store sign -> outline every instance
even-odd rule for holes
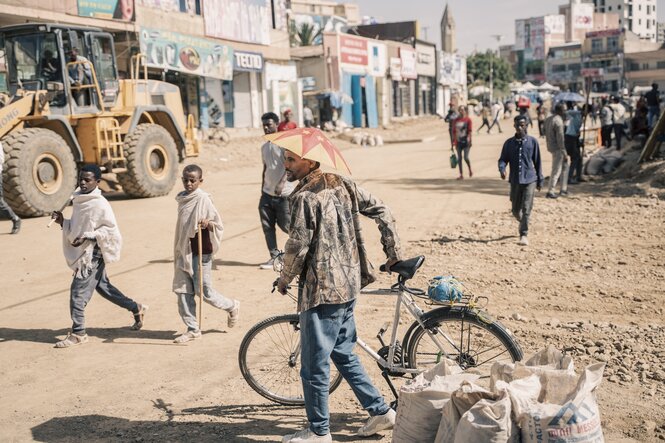
[[[593,3],[578,3],[580,4],[571,3],[571,20],[573,29],[593,29],[593,23],[594,7]]]
[[[389,61],[390,65],[389,71],[391,76],[392,80],[397,81],[401,81],[402,79],[401,71],[402,67],[402,63],[400,58],[396,57],[391,57]]]
[[[370,41],[368,45],[369,58],[368,65],[368,73],[373,76],[377,77],[381,77],[385,76],[387,65],[386,48],[385,44],[372,42]]]
[[[235,50],[234,53],[234,71],[248,71],[261,72],[263,69],[263,56],[259,53],[239,51]]]
[[[295,64],[286,64],[286,65],[267,62],[264,65],[264,79],[267,88],[271,88],[274,81],[285,82],[296,82],[298,78],[296,66]]]
[[[418,75],[422,76],[435,77],[436,75],[436,48],[433,46],[416,43],[416,68]]]
[[[210,37],[264,45],[270,45],[270,30],[272,26],[272,18],[269,0],[207,0],[203,2],[204,10],[203,16],[205,27],[205,34]]]
[[[339,48],[340,58],[342,63],[363,66],[368,66],[368,47],[367,40],[346,35],[339,35]]]
[[[407,49],[400,47],[399,51],[402,67],[401,74],[404,79],[416,79],[418,74],[416,66],[417,64],[416,54],[415,50]]]
[[[582,76],[585,77],[600,77],[604,76],[605,72],[604,72],[603,68],[583,68],[581,71]]]
[[[124,21],[134,21],[135,16],[134,7],[134,0],[78,0],[77,3],[79,16],[91,17],[109,19],[114,19]]]
[[[598,38],[609,37],[620,36],[624,30],[620,29],[611,29],[609,30],[604,30],[589,32],[586,33],[586,37],[589,38]]]
[[[304,77],[300,78],[301,83],[303,92],[304,91],[311,91],[315,90],[316,84],[316,82],[315,77],[311,76],[308,77]]]
[[[174,32],[145,28],[141,28],[140,35],[140,44],[141,52],[147,56],[147,66],[156,68],[172,70],[190,74],[227,80],[233,80],[233,50],[230,46],[224,45],[212,40],[182,34]]]

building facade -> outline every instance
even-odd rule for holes
[[[583,87],[581,77],[581,55],[582,43],[568,43],[563,45],[554,46],[549,49],[546,63],[547,71],[546,76],[549,83],[560,88],[561,90],[580,91]]]
[[[639,38],[655,42],[657,37],[657,0],[594,0],[595,12],[607,13],[619,13],[619,27],[637,34]]]
[[[546,78],[546,58],[550,47],[565,43],[565,15],[546,15],[542,16],[515,20],[515,38],[514,51],[516,51],[516,71],[520,78],[530,81],[544,82]]]

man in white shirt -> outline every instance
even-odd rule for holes
[[[276,225],[285,233],[289,233],[290,213],[288,198],[295,186],[295,183],[287,181],[282,148],[267,141],[261,148],[263,165],[262,184],[262,192],[259,207],[259,212],[263,231],[270,256],[269,260],[259,265],[259,269],[273,269],[273,261],[279,251],[276,238]],[[270,112],[262,115],[262,123],[265,135],[277,132],[279,117],[274,113]]]
[[[621,149],[621,140],[624,132],[625,114],[626,112],[624,106],[620,102],[619,96],[613,97],[613,102],[610,106],[612,110],[613,120],[613,125],[614,133],[616,141],[617,149]]]

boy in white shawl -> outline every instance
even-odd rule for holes
[[[101,169],[95,165],[86,165],[81,170],[79,176],[79,191],[74,193],[72,215],[71,219],[64,219],[62,212],[54,211],[51,216],[62,228],[63,250],[68,266],[75,272],[70,291],[70,311],[73,324],[71,333],[63,340],[56,343],[55,348],[64,348],[88,342],[88,337],[85,330],[84,311],[95,289],[105,298],[115,304],[132,312],[135,322],[131,329],[136,330],[142,329],[144,316],[149,306],[140,304],[127,297],[110,283],[105,268],[105,262],[113,262],[119,260],[122,239],[111,207],[97,186],[101,178]]]
[[[179,312],[187,328],[186,332],[174,340],[175,343],[184,343],[202,337],[196,317],[196,297],[199,293],[199,252],[202,256],[203,297],[206,302],[217,308],[228,312],[227,327],[232,328],[237,324],[240,302],[226,298],[215,290],[212,286],[211,272],[213,256],[219,249],[223,232],[222,219],[213,204],[209,194],[198,188],[203,180],[201,167],[194,165],[188,165],[183,170],[182,180],[185,190],[175,197],[178,204],[178,214],[174,245],[174,268],[173,291],[177,294]],[[198,232],[200,224],[202,235],[202,251],[198,250]]]

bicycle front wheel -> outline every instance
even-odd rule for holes
[[[521,349],[514,337],[505,327],[481,311],[476,311],[465,307],[459,308],[441,308],[433,311],[425,322],[426,328],[422,328],[419,324],[415,326],[408,344],[409,367],[425,370],[435,366],[444,358],[448,358],[456,362],[461,368],[470,372],[479,374],[483,378],[489,378],[491,367],[495,362],[511,362],[520,361],[523,356]]]
[[[269,318],[258,323],[246,334],[241,344],[239,352],[239,364],[241,373],[247,382],[257,393],[270,400],[283,405],[304,405],[303,389],[300,374],[300,339],[299,316],[295,314],[288,314]],[[343,379],[331,360],[330,365],[330,389],[331,394],[338,386]]]

